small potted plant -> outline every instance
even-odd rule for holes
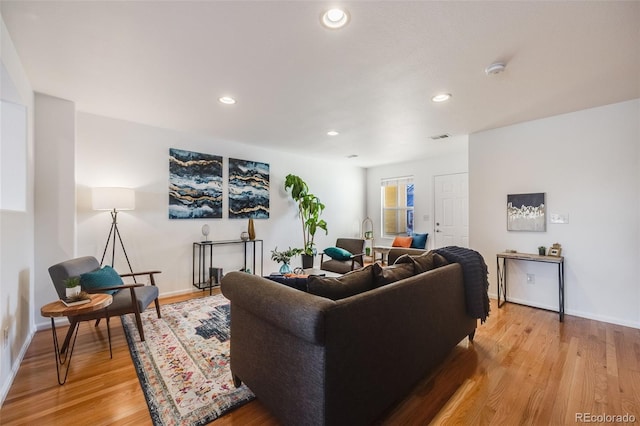
[[[70,277],[64,281],[66,287],[65,292],[67,298],[74,298],[78,297],[81,291],[80,281],[80,277]]]
[[[291,273],[290,262],[292,257],[296,255],[301,254],[304,250],[297,248],[293,248],[289,247],[289,250],[277,252],[277,245],[276,248],[270,252],[272,253],[271,258],[272,260],[282,264],[278,272],[281,274]]]

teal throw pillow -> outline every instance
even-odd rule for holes
[[[338,260],[349,260],[353,254],[348,251],[344,249],[337,247],[329,247],[324,250],[324,253],[333,259]]]
[[[427,233],[422,234],[416,233],[414,233],[410,236],[412,236],[411,248],[421,249],[425,249],[428,235]]]
[[[101,288],[118,286],[124,284],[122,279],[116,271],[110,266],[104,266],[103,268],[92,272],[81,274],[80,279],[81,287],[85,290],[98,290]],[[102,291],[108,294],[115,294],[117,290]]]

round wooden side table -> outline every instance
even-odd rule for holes
[[[54,350],[56,361],[57,378],[60,385],[63,385],[66,381],[77,336],[79,322],[73,321],[70,327],[74,328],[68,331],[68,336],[73,335],[69,348],[60,348],[58,341],[55,323],[55,317],[73,317],[104,309],[106,310],[106,315],[107,329],[110,353],[112,358],[111,340],[109,322],[108,307],[113,301],[111,294],[99,294],[89,294],[91,301],[83,304],[71,306],[66,306],[62,301],[58,300],[47,304],[41,307],[41,316],[51,318],[51,326],[54,344]],[[60,371],[62,366],[66,367],[64,373],[64,378],[60,378]]]

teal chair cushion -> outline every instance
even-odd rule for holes
[[[333,259],[338,260],[349,260],[353,254],[348,251],[342,248],[336,247],[329,247],[324,250],[324,254],[325,254]]]
[[[123,280],[115,270],[110,266],[105,266],[102,268],[91,272],[80,274],[80,281],[81,287],[85,290],[98,290],[105,287],[112,287],[120,285],[123,285]],[[118,290],[107,290],[102,293],[115,294]]]

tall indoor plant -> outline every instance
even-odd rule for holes
[[[324,210],[325,206],[316,195],[310,193],[308,185],[303,179],[296,175],[288,174],[285,179],[284,187],[286,192],[290,190],[292,198],[298,205],[299,215],[301,219],[303,232],[303,241],[304,245],[302,250],[303,268],[308,268],[313,267],[313,257],[315,253],[314,246],[314,238],[318,229],[323,229],[327,234],[327,224],[320,216]]]

